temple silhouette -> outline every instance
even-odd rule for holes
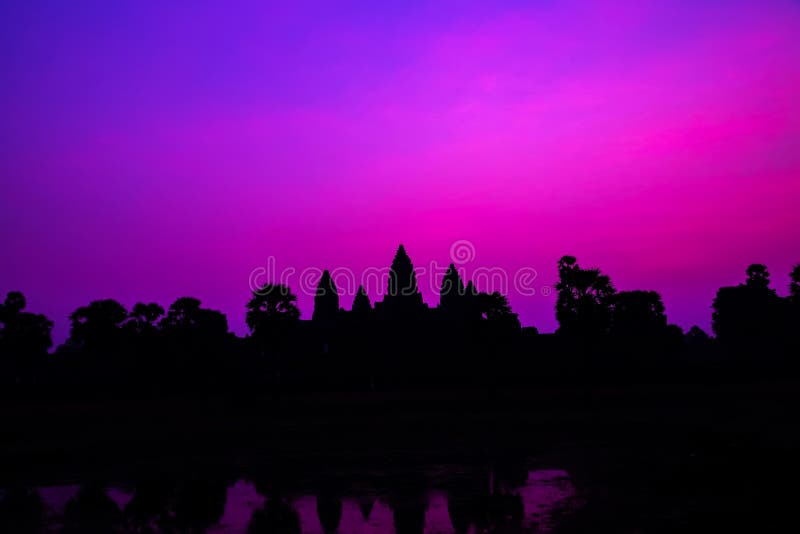
[[[356,318],[362,319],[373,318],[380,321],[395,322],[438,320],[456,321],[477,320],[490,314],[494,317],[503,315],[505,319],[518,322],[517,315],[512,312],[504,296],[498,293],[490,294],[477,292],[472,282],[464,283],[455,265],[451,263],[442,281],[439,306],[432,308],[425,303],[419,290],[414,266],[405,248],[401,243],[392,261],[386,290],[382,301],[376,302],[373,309],[362,285],[358,287],[350,313],[341,307],[337,288],[328,270],[323,271],[315,295],[312,322],[321,326],[329,326],[339,319]]]
[[[597,268],[583,268],[575,257],[565,255],[557,263],[555,315],[560,327],[554,334],[540,334],[535,327],[522,327],[505,294],[478,291],[472,281],[465,280],[451,263],[440,283],[439,301],[434,307],[423,302],[412,260],[401,243],[392,259],[382,299],[372,304],[363,286],[358,288],[349,310],[345,309],[330,271],[324,270],[317,285],[311,318],[303,321],[292,288],[268,282],[255,290],[244,308],[249,334],[243,338],[230,333],[225,313],[204,307],[197,297],[180,297],[166,309],[157,303],[138,302],[130,311],[114,299],[96,300],[73,311],[69,339],[50,354],[52,322],[44,315],[28,312],[22,292],[10,292],[0,308],[0,379],[12,392],[25,390],[126,391],[155,394],[217,390],[351,389],[480,387],[492,390],[505,386],[576,381],[710,379],[796,373],[797,327],[800,322],[800,267],[793,268],[788,296],[782,298],[771,285],[766,265],[749,265],[744,283],[720,289],[712,304],[712,337],[696,326],[686,332],[669,322],[661,296],[653,290],[617,291],[608,275]]]
[[[517,314],[513,312],[505,296],[498,293],[478,292],[471,280],[465,284],[454,264],[450,264],[442,280],[439,305],[432,307],[423,301],[413,263],[402,243],[398,248],[391,263],[386,289],[381,300],[372,306],[363,286],[359,286],[350,311],[342,307],[338,289],[329,271],[323,271],[316,289],[311,321],[298,321],[297,327],[306,353],[361,355],[355,359],[366,359],[366,352],[377,352],[388,355],[409,352],[418,353],[421,349],[438,351],[440,360],[446,360],[448,353],[468,351],[471,345],[508,340],[519,335],[522,330]],[[283,290],[272,286],[268,290]]]
[[[24,294],[12,290],[0,306],[0,389],[4,418],[0,494],[0,532],[36,532],[47,519],[33,480],[81,480],[81,487],[64,507],[60,532],[205,532],[222,519],[227,487],[236,479],[252,480],[264,501],[245,519],[247,532],[302,532],[295,496],[309,491],[317,500],[311,513],[324,532],[342,530],[344,497],[356,498],[364,524],[378,500],[395,532],[425,532],[429,486],[447,494],[446,512],[453,532],[525,532],[522,487],[527,471],[509,460],[518,455],[539,459],[545,447],[557,467],[566,467],[581,493],[576,510],[557,510],[553,518],[569,532],[613,532],[682,531],[691,523],[701,532],[776,524],[792,511],[791,494],[775,481],[775,473],[798,473],[796,420],[800,311],[800,266],[792,269],[788,296],[778,295],[765,265],[749,265],[740,284],[720,288],[711,304],[711,334],[695,326],[687,332],[669,322],[662,297],[655,290],[617,290],[608,274],[566,255],[557,261],[555,313],[560,328],[550,335],[522,326],[504,295],[479,291],[450,264],[435,307],[423,302],[410,256],[401,244],[392,261],[384,295],[374,306],[361,286],[347,311],[329,270],[321,273],[310,320],[301,320],[296,296],[285,285],[266,283],[245,302],[246,337],[229,332],[227,316],[188,295],[167,306],[139,301],[130,309],[110,298],[90,302],[70,314],[70,337],[52,353],[51,319],[28,310]],[[127,507],[117,506],[104,489],[114,477],[135,488]],[[682,514],[664,528],[648,528],[675,516],[673,501],[662,496],[683,495]],[[733,501],[718,498],[743,487]],[[730,514],[731,505],[746,511],[744,517]],[[444,479],[442,464],[453,468]]]

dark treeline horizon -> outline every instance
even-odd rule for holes
[[[244,310],[249,333],[243,338],[229,332],[226,314],[203,307],[199,298],[180,297],[166,309],[157,303],[137,303],[129,310],[113,299],[94,300],[71,313],[69,338],[51,354],[53,322],[43,315],[27,311],[23,293],[10,291],[0,309],[0,380],[15,387],[55,383],[125,385],[137,390],[159,392],[250,384],[276,390],[283,388],[339,387],[371,390],[397,386],[519,385],[533,381],[586,379],[607,380],[669,379],[688,380],[721,376],[728,372],[751,374],[753,370],[779,374],[796,368],[790,356],[797,351],[800,320],[800,264],[792,270],[788,297],[780,297],[771,285],[767,266],[750,264],[740,285],[720,288],[711,305],[713,336],[695,325],[686,332],[669,322],[660,294],[651,290],[617,291],[610,277],[597,268],[582,268],[574,256],[559,259],[555,313],[559,326],[555,334],[540,334],[535,327],[522,327],[506,296],[498,292],[481,292],[451,264],[443,279],[439,303],[432,308],[423,301],[411,260],[401,244],[391,264],[387,290],[382,301],[371,302],[363,287],[359,287],[349,311],[342,306],[334,280],[326,269],[319,280],[311,320],[301,320],[296,297],[289,287],[268,283],[254,291]]]

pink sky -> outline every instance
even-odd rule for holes
[[[534,268],[538,273],[536,287],[553,286],[557,259],[567,253],[610,274],[618,289],[655,289],[663,295],[671,322],[709,327],[711,299],[718,287],[739,282],[748,263],[767,263],[780,294],[785,294],[788,272],[800,256],[800,2],[657,2],[569,2],[414,5],[398,7],[351,3],[334,9],[312,4],[280,9],[258,2],[168,9],[142,2],[59,11],[29,2],[0,6],[0,118],[0,237],[5,253],[0,268],[0,291],[23,290],[32,309],[55,319],[57,342],[66,336],[68,313],[93,299],[112,297],[129,306],[140,299],[168,304],[178,296],[193,295],[227,313],[233,330],[242,334],[249,273],[273,256],[279,267],[362,269],[387,266],[401,241],[417,265],[448,262],[450,245],[459,239],[474,243],[476,258],[464,267]],[[553,295],[526,295],[508,294],[524,324],[554,330]],[[300,295],[304,317],[310,317],[310,298]],[[435,305],[436,295],[424,289],[426,301]]]

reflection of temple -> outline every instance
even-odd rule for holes
[[[574,489],[564,471],[514,471],[509,478],[508,471],[469,468],[459,469],[444,478],[439,473],[433,478],[384,478],[368,482],[351,473],[340,482],[340,491],[319,490],[317,484],[305,482],[293,488],[290,484],[263,496],[252,483],[239,481],[231,485],[220,482],[145,482],[122,490],[96,485],[30,492],[14,491],[0,492],[0,526],[42,525],[46,517],[64,525],[66,532],[239,532],[254,534],[272,532],[322,534],[333,532],[341,534],[421,533],[425,532],[458,533],[487,531],[514,531],[548,524],[574,495]],[[27,532],[18,528],[4,528],[3,532]],[[260,489],[274,484],[258,484]]]
[[[546,527],[564,507],[570,504],[575,492],[565,472],[556,470],[503,472],[481,469],[455,475],[438,487],[421,479],[411,481],[404,477],[393,479],[392,486],[371,488],[377,495],[367,496],[346,495],[334,498],[327,494],[298,496],[292,500],[292,508],[299,518],[299,532],[311,534],[324,534],[330,532],[342,534],[368,533],[377,534],[420,534],[424,532],[451,533],[457,534],[469,532],[496,531],[514,532],[536,526]]]

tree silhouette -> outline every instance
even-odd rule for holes
[[[506,297],[499,292],[487,293],[481,292],[475,298],[478,315],[485,323],[481,329],[482,333],[482,342],[494,345],[498,348],[504,344],[508,343],[515,335],[521,333],[521,326],[517,315],[512,309]],[[503,347],[501,352],[506,352],[509,347]]]
[[[789,288],[791,301],[796,304],[800,304],[800,264],[795,265],[790,273],[790,284]]]
[[[559,281],[556,285],[558,296],[556,306],[556,317],[560,325],[558,333],[570,337],[588,339],[607,332],[611,324],[612,297],[616,292],[608,276],[602,274],[599,269],[581,269],[575,257],[563,256],[558,263]]]
[[[352,308],[352,312],[356,317],[363,318],[368,316],[372,311],[372,306],[364,288],[360,285],[354,298]]]
[[[476,297],[481,318],[485,319],[490,325],[501,325],[513,328],[518,330],[520,326],[517,314],[513,312],[506,296],[498,292],[488,293],[481,292]]]
[[[757,289],[767,289],[769,285],[769,274],[766,266],[762,264],[752,264],[747,267],[746,272],[747,278],[745,282],[745,286]]]
[[[201,302],[199,299],[192,297],[180,297],[169,308],[166,315],[160,323],[162,328],[175,331],[192,329],[197,327],[197,321],[200,314]]]
[[[278,348],[289,332],[297,323],[300,317],[300,312],[296,304],[297,298],[288,287],[278,284],[266,284],[258,290],[253,292],[253,296],[247,304],[246,323],[254,338],[260,341],[264,347]]]
[[[328,323],[334,322],[339,311],[339,298],[338,291],[332,278],[328,270],[324,270],[316,290],[314,301],[314,310],[312,316],[313,321]]]
[[[615,351],[606,358],[606,370],[613,370],[614,375],[621,377],[626,373],[636,372],[638,368],[651,370],[655,367],[665,365],[669,360],[663,359],[668,355],[674,355],[684,345],[683,331],[677,325],[668,325],[663,302],[660,295],[654,291],[633,290],[616,293],[612,298],[613,307],[612,312],[611,338]]]
[[[481,292],[477,297],[482,318],[490,321],[495,320],[503,320],[512,317],[516,317],[511,308],[506,297],[498,292],[486,293]]]
[[[156,303],[136,303],[130,314],[130,324],[132,324],[134,329],[137,334],[150,333],[157,329],[159,320],[165,313],[164,308]]]
[[[37,382],[71,386],[95,384],[107,391],[122,385],[126,392],[165,393],[183,384],[196,384],[199,391],[223,385],[254,385],[270,376],[281,387],[342,387],[413,386],[445,383],[486,384],[486,378],[514,382],[542,370],[541,377],[626,377],[622,372],[677,370],[679,364],[688,367],[704,360],[699,353],[710,353],[701,370],[707,372],[726,358],[741,365],[745,352],[763,361],[796,352],[800,341],[796,333],[800,318],[800,264],[792,267],[788,298],[781,298],[770,286],[770,273],[764,264],[748,265],[744,280],[737,286],[720,288],[713,302],[712,326],[715,340],[695,326],[685,336],[679,327],[668,324],[663,301],[657,292],[640,290],[616,292],[609,277],[597,269],[583,269],[574,256],[563,256],[558,263],[556,315],[559,336],[539,335],[534,327],[522,328],[506,297],[498,292],[478,293],[473,282],[462,280],[454,263],[449,265],[442,281],[438,309],[429,311],[422,299],[413,265],[403,245],[399,246],[392,262],[386,297],[373,308],[363,286],[359,286],[350,313],[340,308],[336,286],[329,271],[323,272],[317,287],[311,321],[301,322],[297,299],[285,285],[267,284],[255,291],[246,305],[246,322],[251,335],[242,340],[229,332],[225,314],[202,307],[200,299],[180,297],[165,311],[159,304],[138,302],[129,313],[117,300],[96,300],[70,314],[70,337],[53,358],[46,357],[53,323],[43,316],[26,312],[26,297],[18,291],[9,292],[0,306],[0,369],[5,385]],[[534,362],[516,356],[534,352],[544,354]],[[643,367],[639,354],[657,355]],[[788,369],[789,360],[773,360]],[[668,375],[652,372],[648,378]],[[320,357],[325,352],[336,357]]]
[[[713,342],[712,338],[702,329],[698,326],[694,324],[685,335],[685,345],[690,355],[694,358],[705,355],[709,352]]]
[[[667,318],[665,314],[665,308],[660,295],[654,291],[635,290],[619,292],[613,297],[613,330],[616,335],[623,337],[658,337],[662,336],[667,325]]]
[[[100,350],[106,350],[118,346],[121,341],[122,326],[128,317],[126,309],[119,303],[112,299],[92,301],[88,306],[80,307],[70,315],[71,327],[69,342],[75,346],[83,347],[91,351]]]
[[[5,317],[5,315],[11,316],[19,313],[26,308],[26,300],[23,294],[18,291],[10,291],[7,295],[4,303],[0,309]]]
[[[53,323],[43,315],[25,312],[26,302],[24,295],[20,292],[13,291],[8,293],[4,303],[0,305],[0,354],[8,355],[16,359],[20,365],[23,359],[44,355],[52,344],[51,334]]]
[[[205,339],[218,339],[225,336],[229,330],[226,316],[219,311],[203,308],[199,299],[192,297],[180,297],[172,304],[164,317],[159,324],[166,333],[187,336],[195,336]],[[157,313],[158,309],[150,309],[151,314]]]
[[[800,350],[800,337],[797,332],[800,328],[800,264],[796,264],[792,269],[790,273],[789,295],[786,300],[786,307],[785,319],[781,334],[784,342],[785,349],[790,358],[792,354],[797,354]],[[797,366],[793,361],[792,365]]]
[[[127,340],[137,353],[136,363],[141,375],[137,378],[142,383],[146,382],[149,374],[156,372],[160,357],[158,353],[160,348],[159,344],[162,340],[161,331],[159,324],[159,320],[164,317],[165,311],[163,307],[156,303],[136,303],[133,308],[124,326],[127,333]]]
[[[712,328],[720,342],[730,350],[753,354],[758,346],[764,347],[775,340],[780,323],[781,301],[773,289],[769,288],[769,274],[765,266],[758,264],[752,264],[746,270],[747,277],[744,283],[737,286],[720,288],[712,304]]]
[[[712,340],[707,333],[703,329],[696,325],[693,325],[686,334],[687,342],[693,345],[703,345],[710,342]]]
[[[218,382],[228,359],[224,357],[229,348],[228,341],[228,324],[226,316],[221,312],[201,307],[201,301],[193,297],[181,297],[174,302],[159,323],[162,338],[166,349],[159,361],[154,361],[147,353],[138,359],[144,366],[155,365],[159,377],[164,372],[174,386],[199,387]]]

